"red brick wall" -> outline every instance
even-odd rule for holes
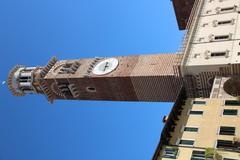
[[[91,73],[86,78],[86,72],[94,60],[95,59],[85,59],[77,60],[81,65],[77,72],[74,74],[57,74],[59,64],[67,62],[65,61],[61,61],[56,64],[50,71],[45,78],[46,83],[51,90],[54,90],[53,93],[56,99],[70,99],[93,100],[103,100],[126,101],[166,101],[170,102],[175,101],[181,86],[181,80],[174,75],[173,67],[176,56],[175,54],[158,54],[156,55],[130,56],[120,57],[116,57],[119,61],[119,65],[116,70],[108,74],[100,76],[95,75]],[[56,86],[57,83],[64,83],[75,84],[79,93],[80,93],[78,97],[74,98],[70,96],[62,97],[61,94],[55,94],[59,91]],[[86,87],[94,87],[96,90],[96,92],[88,92]]]

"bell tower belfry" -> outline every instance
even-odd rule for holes
[[[44,67],[29,68],[21,66],[17,67],[10,72],[8,86],[15,95],[24,95],[27,93],[41,93],[47,96],[49,101],[52,101],[56,99],[101,100],[124,101],[162,101],[173,102],[177,97],[182,85],[182,79],[177,75],[178,70],[174,66],[178,55],[174,54],[160,54],[156,55],[150,55],[130,56],[106,58],[96,58],[73,60],[66,60],[58,61],[54,58]],[[27,80],[27,82],[22,83],[22,79]]]

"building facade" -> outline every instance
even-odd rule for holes
[[[214,77],[218,76],[225,77],[239,76],[240,72],[239,60],[240,50],[240,27],[239,29],[240,21],[239,17],[240,9],[240,4],[239,0],[196,0],[192,8],[192,14],[189,16],[187,28],[188,29],[186,37],[187,37],[183,45],[183,50],[181,50],[181,54],[183,54],[183,58],[181,62],[181,73],[185,80],[186,81],[185,85],[188,92],[188,97],[209,97],[212,87]]]
[[[181,99],[174,107],[169,116],[165,121],[165,127],[162,133],[161,139],[161,143],[159,145],[153,158],[153,160],[168,160],[172,159],[181,160],[203,160],[207,159],[220,160],[239,160],[240,158],[240,101],[233,99],[199,98],[192,99],[187,97],[185,100]],[[173,115],[177,115],[177,118],[173,116]]]

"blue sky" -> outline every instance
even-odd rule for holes
[[[56,56],[60,59],[75,59],[99,56],[106,57],[139,54],[148,54],[168,52],[175,52],[180,45],[182,34],[178,29],[172,5],[170,0],[66,0],[0,0],[0,82],[5,81],[9,70],[16,64],[23,64],[27,66],[45,65],[52,56]],[[52,105],[41,95],[30,95],[23,97],[16,97],[12,96],[5,85],[0,85],[0,160],[117,160],[147,160],[151,158],[159,141],[160,132],[163,126],[161,121],[163,116],[169,113],[172,103],[149,103],[115,102],[77,101],[57,101]]]

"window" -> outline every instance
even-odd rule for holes
[[[235,127],[233,127],[221,126],[220,128],[219,135],[235,135]]]
[[[193,150],[191,158],[191,160],[205,160],[205,151],[201,151]]]
[[[190,111],[189,114],[192,115],[202,115],[203,113],[203,111]]]
[[[68,87],[71,93],[74,98],[78,97],[80,94],[78,87],[74,84],[69,84]]]
[[[176,159],[178,154],[178,148],[168,148],[168,147],[164,149],[163,159],[164,158],[171,158]]]
[[[216,13],[219,14],[220,13],[231,12],[236,11],[237,7],[235,4],[234,6],[221,8],[222,7],[217,7],[216,9]]]
[[[226,20],[224,21],[218,21],[218,23],[216,24],[221,25],[232,24],[233,20]]]
[[[226,100],[225,103],[226,106],[240,106],[240,101],[232,100]]]
[[[210,42],[217,41],[223,41],[230,40],[232,37],[232,33],[228,33],[230,34],[222,35],[218,35],[210,34],[209,36],[209,40]]]
[[[209,51],[204,54],[208,54],[207,55],[209,59],[209,55],[211,57],[226,57],[226,59],[229,55],[230,50],[229,52],[229,50],[224,50],[226,51],[221,51],[211,52]]]
[[[206,104],[206,101],[193,101],[193,104],[204,105]]]
[[[221,26],[228,25],[233,25],[234,23],[234,19],[230,19],[232,20],[221,20],[223,21],[214,20],[212,24],[213,24],[213,27]]]
[[[227,40],[231,37],[228,35],[218,35],[220,36],[215,36],[214,39],[215,41],[226,40]]]
[[[238,114],[238,110],[236,109],[224,109],[223,111],[223,115],[237,115]]]
[[[184,127],[184,131],[187,132],[198,132],[198,128],[196,127]]]
[[[235,9],[235,6],[231,7],[221,8],[220,11],[223,12],[231,11]]]
[[[88,87],[85,89],[89,92],[96,92],[96,88],[94,87]]]
[[[20,76],[19,78],[19,82],[31,82],[31,76],[26,77],[24,76]]]
[[[217,140],[217,147],[216,145],[217,148],[230,149],[234,149],[235,148],[234,145],[233,141],[225,140]]]
[[[59,74],[74,74],[76,72],[80,65],[78,62],[73,62],[75,63],[66,63],[62,65],[60,69]]]
[[[179,145],[184,145],[193,146],[194,144],[194,140],[180,140],[179,143]]]
[[[57,85],[59,90],[61,93],[62,94],[66,96],[71,96],[75,98],[79,96],[79,92],[78,89],[75,84],[64,83],[60,83]]]
[[[222,52],[213,52],[211,53],[211,57],[217,57],[226,56],[226,51]]]
[[[65,83],[59,83],[58,86],[58,88],[63,95],[72,95],[70,89],[68,87],[69,84]]]

